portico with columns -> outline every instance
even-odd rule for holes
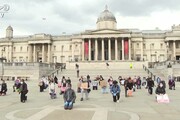
[[[51,56],[50,58],[51,54],[51,44],[45,43],[41,43],[43,44],[37,43],[39,44],[29,44],[28,47],[28,62],[37,62],[50,63],[51,61]]]
[[[98,37],[96,38],[84,38],[82,41],[82,61],[110,61],[127,60],[131,60],[131,39],[127,37],[106,37],[102,38]]]
[[[27,47],[28,55],[28,62],[37,62],[50,63],[52,62],[51,58],[52,60],[51,56],[52,58],[52,49],[51,51],[52,43],[51,37],[50,35],[42,34],[35,34],[34,36],[30,37],[29,41],[28,42],[28,49]]]

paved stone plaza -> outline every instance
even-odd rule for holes
[[[158,104],[155,100],[155,94],[151,95],[148,95],[147,91],[144,87],[140,90],[135,90],[137,91],[133,93],[133,97],[125,98],[124,95],[124,89],[125,88],[121,87],[121,95],[120,102],[116,103],[112,102],[112,97],[110,93],[106,94],[101,94],[100,88],[98,91],[91,91],[89,98],[89,100],[80,101],[81,94],[77,93],[77,97],[76,102],[74,105],[74,109],[70,111],[71,110],[63,110],[63,100],[62,95],[58,95],[56,99],[51,100],[47,90],[41,94],[39,91],[38,82],[32,81],[27,81],[29,91],[28,95],[28,99],[26,103],[20,103],[19,93],[13,93],[12,87],[13,83],[12,81],[7,82],[8,86],[8,91],[7,96],[0,96],[0,120],[154,120],[180,120],[180,106],[179,108],[180,100],[180,96],[179,91],[180,87],[180,83],[177,83],[176,91],[169,91],[167,88],[167,92],[170,98],[170,103],[166,104]],[[77,78],[72,79],[73,87],[76,89]],[[58,93],[59,93],[59,89],[57,88]]]

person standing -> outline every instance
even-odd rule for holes
[[[125,93],[125,97],[127,97],[127,93],[128,87],[127,89],[128,79],[125,79],[124,84]]]
[[[79,72],[80,72],[78,68],[77,70],[77,78],[79,78]]]
[[[110,89],[111,92],[113,97],[113,101],[115,102],[119,102],[120,94],[120,86],[119,86],[117,81],[115,81],[117,80],[113,81],[113,84]]]
[[[83,97],[85,93],[85,97],[87,101],[89,98],[88,98],[90,91],[90,87],[91,81],[86,79],[84,76],[81,82],[81,97],[80,101],[83,101],[84,100]]]
[[[77,77],[78,79],[79,77],[79,71],[80,73],[79,69],[79,65],[77,63],[76,65]]]
[[[149,94],[151,94],[152,96],[153,92],[154,82],[152,79],[153,78],[148,78],[147,82],[147,86]]]
[[[76,96],[75,92],[71,87],[73,86],[69,83],[67,86],[67,88],[63,96],[64,100],[64,109],[66,109],[67,110],[68,108],[70,111],[73,107],[73,103],[75,103]]]
[[[21,93],[20,97],[20,101],[23,103],[25,103],[26,99],[27,101],[27,96],[26,95],[28,92],[27,84],[25,83],[24,79],[21,80],[20,91],[20,95]]]

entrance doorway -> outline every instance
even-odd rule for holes
[[[176,60],[180,60],[180,56],[176,56]]]

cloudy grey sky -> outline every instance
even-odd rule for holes
[[[105,5],[108,5],[108,9],[115,15],[117,21],[117,25],[119,29],[124,28],[137,28],[141,30],[145,30],[154,29],[157,27],[160,29],[165,30],[171,29],[172,24],[176,24],[174,25],[180,24],[180,0],[0,0],[0,6],[4,6],[2,5],[7,4],[11,7],[10,8],[9,12],[5,14],[3,18],[0,18],[0,37],[5,37],[5,30],[10,24],[14,30],[14,35],[29,35],[39,33],[43,33],[55,35],[62,35],[64,31],[67,34],[78,33],[88,29],[96,29],[96,23],[97,19],[101,12],[105,9]]]

